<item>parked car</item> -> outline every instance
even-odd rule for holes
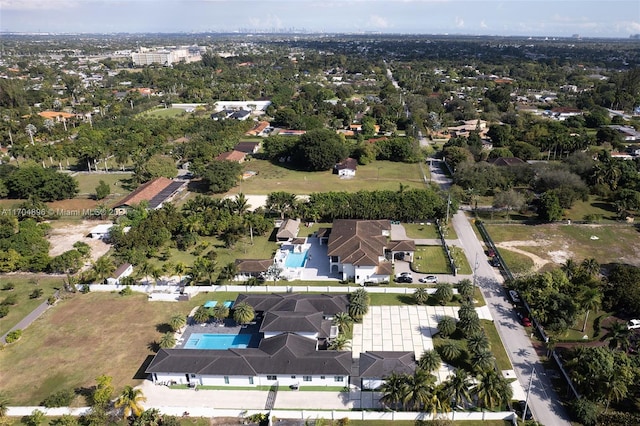
[[[424,283],[437,283],[438,281],[437,276],[433,275],[428,275],[419,279],[419,282]]]
[[[523,326],[527,327],[531,327],[532,325],[532,324],[529,318],[525,316],[526,317],[523,317],[521,321]]]
[[[403,272],[399,275],[401,276],[408,277],[412,277],[412,274],[409,272]]]
[[[514,290],[509,290],[508,293],[513,303],[520,303],[521,301],[519,294]]]
[[[496,257],[491,257],[489,260],[490,265],[494,267],[498,267],[500,266],[500,262],[498,258]]]
[[[640,328],[640,320],[636,319],[632,319],[628,321],[627,325],[627,329],[631,330]]]
[[[404,275],[406,276],[401,275],[397,277],[396,278],[396,282],[401,283],[412,283],[413,281],[413,279],[411,275]]]
[[[526,401],[522,400],[518,402],[518,414],[525,420],[532,420],[533,417],[529,407],[526,402]],[[525,410],[526,408],[526,412],[525,414]]]

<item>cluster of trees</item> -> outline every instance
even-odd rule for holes
[[[58,172],[54,169],[46,169],[34,164],[22,165],[21,168],[6,164],[0,167],[0,197],[7,197],[17,199],[26,199],[33,198],[44,201],[53,201],[73,198],[78,192],[78,185],[76,180],[71,176]]]

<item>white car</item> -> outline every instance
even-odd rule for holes
[[[438,277],[433,275],[429,275],[419,279],[419,282],[424,283],[436,283],[438,282],[437,278]]]
[[[508,292],[511,299],[514,303],[520,303],[521,301],[521,300],[517,291],[513,290],[509,290],[509,292]]]
[[[632,329],[636,329],[640,328],[640,320],[636,319],[631,319],[633,320],[629,320],[627,324],[627,329],[631,330]]]

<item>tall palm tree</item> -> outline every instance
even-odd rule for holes
[[[594,276],[600,272],[600,265],[595,258],[587,258],[582,261],[582,262],[580,266],[580,269],[589,276]]]
[[[470,336],[481,331],[482,331],[482,326],[479,319],[476,313],[476,316],[471,316],[467,318],[461,318],[458,324],[458,328],[463,332],[465,336]]]
[[[333,320],[333,324],[336,325],[341,333],[345,331],[346,330],[350,329],[352,322],[353,324],[353,319],[350,317],[348,313],[344,312],[340,312],[335,315]]]
[[[356,300],[350,301],[349,308],[349,315],[356,321],[360,321],[364,315],[368,312],[368,305],[363,301],[358,299]]]
[[[25,132],[29,135],[30,139],[32,145],[34,145],[34,136],[37,132],[37,130],[36,126],[30,123],[25,127]]]
[[[459,282],[458,281],[457,287],[459,294],[463,297],[468,299],[473,297],[474,290],[474,286],[471,280],[467,279],[464,279]]]
[[[421,410],[425,407],[428,407],[432,395],[435,389],[434,386],[436,380],[435,376],[419,368],[414,374],[409,376],[404,386],[403,399],[403,405],[408,409],[417,410]]]
[[[246,197],[243,193],[238,193],[233,201],[233,208],[235,213],[241,215],[245,213],[251,206],[248,202],[247,198]]]
[[[186,319],[184,315],[180,314],[175,314],[170,318],[169,323],[170,326],[173,331],[176,332],[186,325]]]
[[[454,406],[458,406],[463,405],[472,399],[470,391],[472,384],[471,379],[467,371],[462,368],[457,368],[453,374],[444,383],[444,392],[453,403]]]
[[[417,363],[418,367],[426,371],[427,372],[431,373],[439,369],[441,365],[442,361],[439,354],[434,350],[425,350],[421,356]]]
[[[380,403],[392,409],[396,410],[400,408],[403,400],[404,385],[408,378],[408,375],[404,374],[399,374],[395,372],[385,378],[385,380],[380,389],[382,395],[380,399]]]
[[[565,273],[567,277],[567,278],[572,279],[572,277],[576,274],[578,270],[578,266],[573,258],[568,258],[565,262],[561,267],[561,268]]]
[[[453,289],[451,285],[447,283],[441,283],[437,285],[434,295],[435,298],[442,306],[452,300],[453,296]]]
[[[601,298],[601,292],[598,288],[588,287],[582,293],[579,298],[580,304],[585,311],[585,318],[583,323],[582,332],[585,331],[590,310],[597,310],[600,306],[602,301]]]
[[[245,302],[242,302],[234,307],[233,317],[236,322],[240,324],[245,324],[251,321],[255,318],[255,312],[253,307]]]
[[[135,417],[139,416],[143,410],[141,403],[147,400],[142,391],[143,390],[134,388],[129,385],[126,385],[115,403],[115,408],[123,408],[123,418],[127,418],[132,415]]]
[[[471,360],[475,370],[480,371],[491,369],[495,366],[495,357],[489,350],[479,351],[480,352],[473,353],[472,360]]]
[[[424,305],[428,301],[429,295],[428,291],[426,287],[417,287],[413,293],[413,297],[416,303],[420,305]]]
[[[100,280],[100,281],[104,281],[105,278],[110,275],[115,271],[115,266],[112,259],[106,256],[101,256],[93,265],[93,270]]]
[[[626,384],[623,379],[614,374],[608,378],[604,384],[604,394],[606,401],[606,405],[605,412],[607,412],[611,401],[615,401],[617,402],[623,399],[627,396],[628,392],[628,388]]]
[[[165,349],[168,348],[172,348],[176,345],[176,341],[175,336],[173,332],[170,331],[163,334],[159,343],[160,347]]]
[[[185,273],[187,268],[185,263],[183,262],[176,262],[173,267],[173,271],[179,278],[179,284],[183,283],[182,282],[182,278]]]
[[[498,406],[510,400],[512,396],[512,390],[508,382],[492,368],[481,372],[478,377],[478,381],[476,385],[473,389],[473,393],[481,407],[490,409]]]
[[[350,346],[349,340],[345,334],[340,334],[334,338],[330,343],[328,347],[328,349],[332,350],[341,351],[348,349]]]

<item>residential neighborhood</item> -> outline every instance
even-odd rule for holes
[[[378,34],[192,33],[102,36],[6,33],[0,54],[0,360],[0,421],[9,424],[279,424],[373,424],[430,422],[530,425],[640,424],[639,318],[640,262],[636,218],[640,210],[640,56],[637,39],[616,39]]]

